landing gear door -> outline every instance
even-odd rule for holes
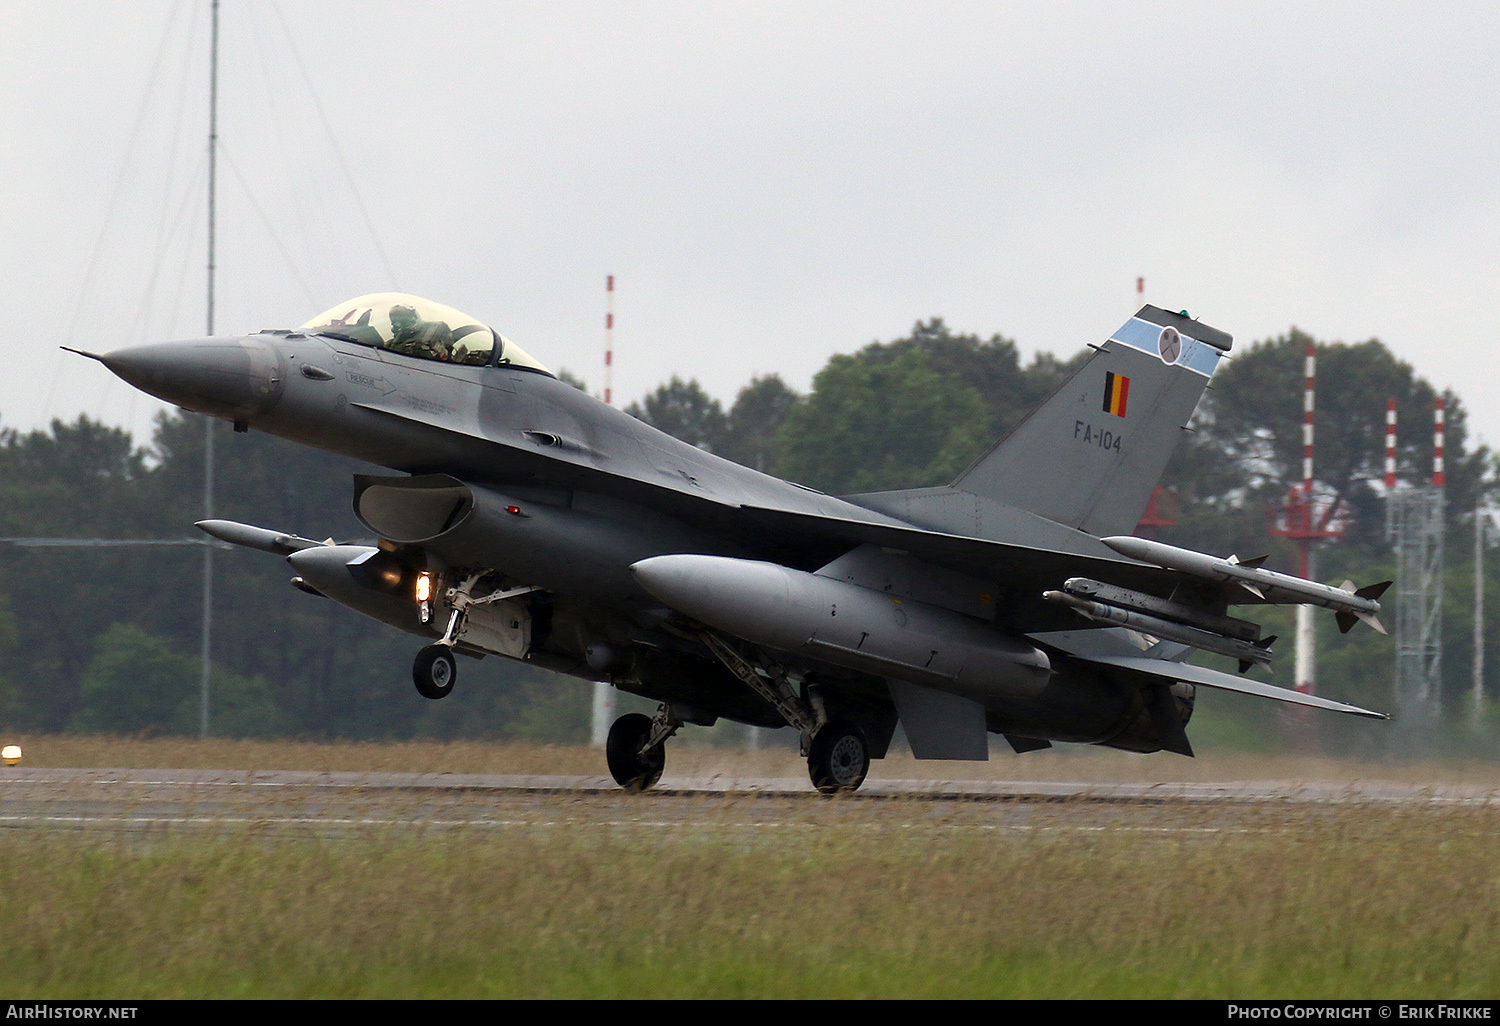
[[[507,599],[492,603],[470,606],[459,640],[463,643],[511,658],[523,659],[529,651],[531,640],[531,615],[524,602],[517,599]]]

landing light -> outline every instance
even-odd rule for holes
[[[22,749],[17,745],[8,745],[0,750],[0,757],[6,765],[16,765],[22,760]]]
[[[417,577],[415,590],[416,598],[419,604],[419,611],[420,621],[425,624],[431,621],[432,615],[431,603],[432,589],[432,579],[430,573],[422,572]]]

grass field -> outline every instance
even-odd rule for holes
[[[0,992],[13,997],[918,997],[1493,998],[1500,990],[1500,810],[1445,806],[1269,805],[1226,815],[1223,809],[1143,808],[1088,827],[1066,803],[1032,810],[1022,825],[1005,825],[1002,804],[807,800],[750,830],[744,802],[708,803],[683,822],[663,824],[650,795],[605,829],[569,828],[567,795],[548,798],[550,817],[500,830],[373,829],[333,839],[249,829],[228,836],[176,831],[131,836],[103,829],[0,830],[0,918],[7,938]],[[596,752],[496,745],[305,745],[26,738],[27,764],[597,774]],[[803,772],[793,752],[732,753],[676,750],[673,772],[793,775]],[[1239,768],[1234,778],[1368,779],[1381,769],[1310,762]],[[1028,779],[1071,773],[1135,780],[1152,759],[1010,763],[1051,768]],[[1484,767],[1429,767],[1426,775],[1482,783]],[[931,764],[886,765],[885,777],[931,777]],[[1183,767],[1214,780],[1214,765],[1178,760],[1154,766]]]

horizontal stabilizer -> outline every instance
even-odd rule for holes
[[[1141,657],[1121,656],[1097,656],[1088,661],[1158,679],[1186,682],[1309,707],[1378,719],[1389,719],[1388,715],[1354,706],[1198,666]]]

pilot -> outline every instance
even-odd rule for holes
[[[386,348],[392,351],[426,359],[449,360],[453,343],[452,333],[446,323],[441,321],[422,321],[412,306],[396,305],[391,308],[389,315],[392,328],[392,339]]]

